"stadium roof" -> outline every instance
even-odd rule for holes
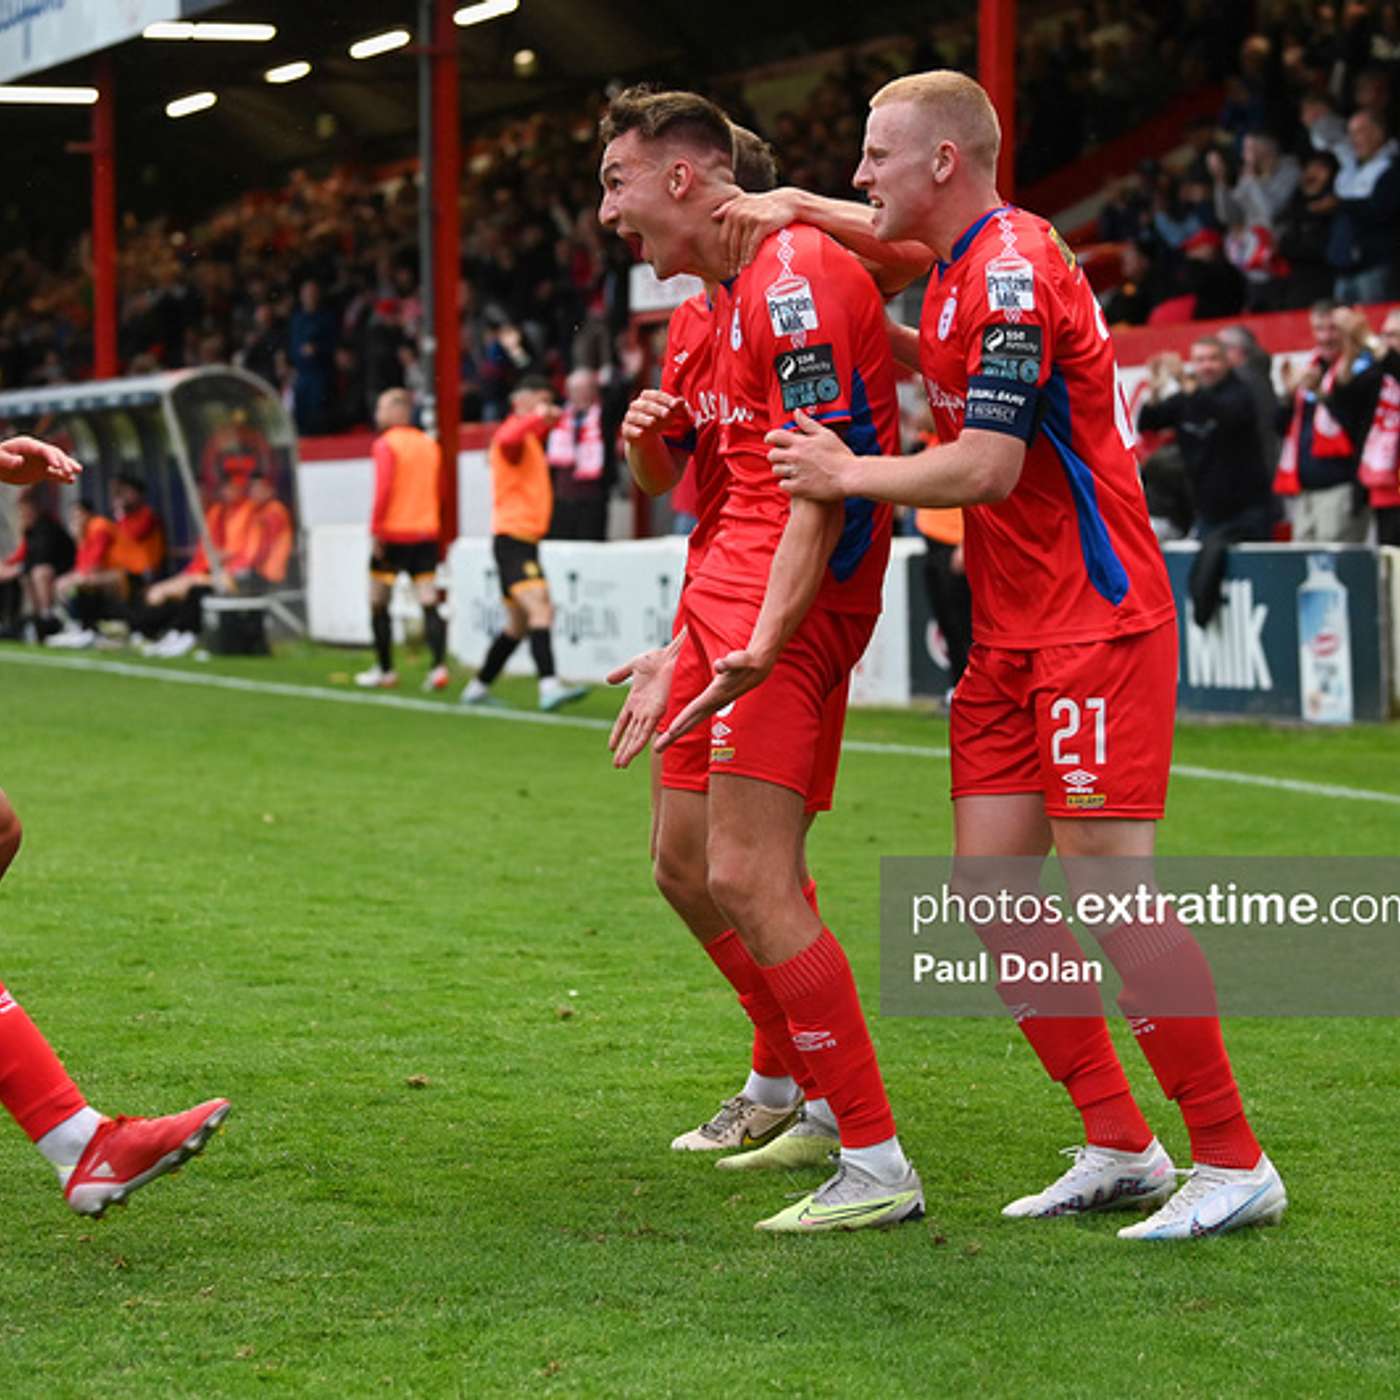
[[[272,22],[279,32],[268,43],[208,43],[131,40],[111,50],[115,73],[120,207],[145,216],[164,208],[179,218],[207,207],[235,190],[261,187],[295,165],[319,166],[351,158],[385,161],[413,149],[417,127],[417,72],[413,47],[360,62],[347,56],[351,42],[396,27],[415,30],[418,0],[229,0],[202,18]],[[703,82],[748,67],[893,33],[926,34],[930,7],[910,0],[866,0],[860,7],[812,6],[796,25],[790,7],[738,0],[569,0],[523,0],[512,15],[459,31],[463,125],[514,112],[533,111],[618,77]],[[10,139],[0,157],[0,173],[11,204],[0,208],[0,229],[8,238],[27,217],[26,199],[41,193],[50,230],[70,238],[86,223],[88,163],[62,151],[87,137],[87,109],[7,108]],[[189,118],[171,121],[163,110],[169,100],[204,88],[218,93],[218,106]],[[94,61],[87,57],[23,79],[48,83],[91,83]],[[310,77],[280,87],[263,82],[264,70],[299,58],[313,64]],[[517,77],[512,62],[518,49],[533,49],[539,64],[533,77]],[[972,8],[971,0],[956,0],[937,14],[942,23]]]

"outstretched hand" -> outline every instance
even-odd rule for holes
[[[845,488],[843,472],[855,456],[839,436],[799,409],[795,414],[795,429],[773,429],[764,438],[770,449],[769,460],[783,490],[792,496],[820,502],[838,501],[851,493]]]
[[[631,680],[629,693],[616,719],[608,741],[615,769],[625,769],[646,746],[659,726],[666,710],[674,667],[674,658],[667,648],[646,651],[608,674],[608,684],[619,685]]]
[[[27,486],[48,480],[70,485],[77,480],[83,469],[81,464],[53,445],[24,435],[0,441],[0,480],[12,485]]]
[[[688,704],[655,743],[656,752],[661,752],[712,714],[721,711],[746,692],[757,687],[770,673],[774,663],[746,649],[731,652],[714,662],[715,677],[703,692]]]

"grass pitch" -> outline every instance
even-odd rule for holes
[[[1400,1035],[1394,1021],[1239,1021],[1227,1031],[1248,1106],[1294,1200],[1283,1225],[1182,1248],[1120,1243],[1114,1217],[1033,1224],[1000,1219],[1000,1204],[1056,1175],[1078,1122],[1008,1022],[872,1020],[902,1133],[927,1185],[928,1221],[888,1233],[796,1240],[757,1236],[751,1224],[821,1178],[731,1177],[666,1147],[741,1082],[748,1035],[731,995],[649,885],[646,776],[608,768],[601,729],[198,686],[13,661],[0,657],[9,721],[0,778],[26,823],[26,847],[4,884],[2,977],[50,1036],[97,1107],[158,1113],[227,1093],[234,1115],[203,1158],[100,1223],[70,1216],[45,1165],[13,1126],[0,1131],[5,1255],[0,1317],[5,1393],[18,1396],[224,1394],[914,1395],[1257,1395],[1392,1394],[1400,1389],[1400,1264],[1394,1247]],[[877,857],[949,849],[945,763],[859,751],[846,757],[836,812],[817,824],[810,847],[827,918],[846,943],[872,1009],[877,982]],[[1175,781],[1161,847],[1174,854],[1396,854],[1400,808],[1195,777]],[[1178,736],[1179,763],[1400,794],[1395,728],[1328,733],[1185,727]],[[325,688],[354,658],[308,649],[268,662],[219,663],[187,671]],[[854,713],[851,739],[928,747],[947,742],[943,724],[915,714]],[[1186,1136],[1119,1024],[1125,1063],[1151,1120],[1181,1162]],[[618,700],[600,691],[572,714],[604,720]],[[508,681],[504,694],[527,706],[534,687]]]

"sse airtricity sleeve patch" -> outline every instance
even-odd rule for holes
[[[1041,390],[1050,376],[1052,353],[1048,292],[1026,259],[999,257],[985,264],[985,299],[973,295],[977,314],[965,328],[968,380],[964,428],[1005,432],[1029,443],[1040,419]]]

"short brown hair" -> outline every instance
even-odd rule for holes
[[[1001,142],[1001,130],[996,111],[985,89],[973,79],[957,71],[945,69],[907,75],[889,82],[875,93],[870,102],[872,108],[891,102],[906,101],[936,112],[946,125],[946,136],[955,142],[964,154],[991,173],[995,170]]]
[[[770,145],[750,129],[734,123],[733,130],[734,171],[735,182],[744,192],[757,193],[769,191],[776,187],[778,180],[776,156]]]
[[[600,138],[605,145],[630,131],[635,131],[646,141],[676,139],[723,156],[732,164],[734,159],[733,130],[726,115],[717,105],[696,93],[676,90],[655,90],[643,84],[625,90],[612,99],[600,124]]]

